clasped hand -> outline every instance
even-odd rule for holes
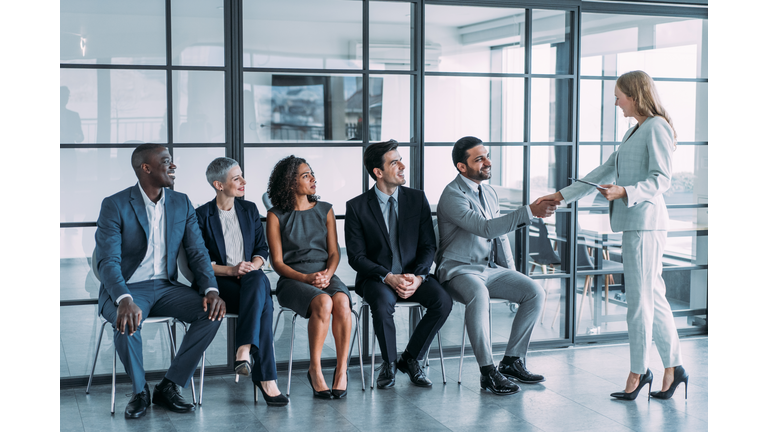
[[[421,277],[411,274],[389,274],[384,281],[388,285],[394,290],[399,297],[406,299],[412,296],[423,281]]]
[[[305,282],[320,289],[324,289],[328,287],[330,283],[331,276],[328,275],[328,269],[306,275],[306,279]]]
[[[243,261],[236,265],[231,267],[229,267],[230,271],[230,276],[239,278],[244,275],[251,271],[259,270],[263,266],[263,261],[259,256],[253,259],[257,262]]]
[[[544,218],[549,217],[553,215],[558,205],[562,204],[563,198],[559,192],[541,197],[534,201],[530,206],[531,212],[535,217]]]

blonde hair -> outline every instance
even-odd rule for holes
[[[669,114],[663,107],[652,78],[645,72],[638,70],[622,74],[617,80],[616,85],[621,92],[634,100],[637,114],[644,117],[657,116],[664,118],[670,126],[673,132],[675,147],[677,142],[677,135],[673,123]]]

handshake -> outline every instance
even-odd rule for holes
[[[544,218],[551,216],[555,211],[558,205],[560,205],[564,199],[560,192],[556,192],[556,193],[544,196],[537,199],[532,203],[530,205],[531,212],[535,217]]]

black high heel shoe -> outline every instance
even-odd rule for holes
[[[238,382],[240,376],[246,377],[250,376],[251,370],[252,370],[250,362],[247,360],[240,360],[235,362],[234,366],[235,378],[235,382]]]
[[[645,384],[649,384],[649,400],[651,395],[650,389],[653,379],[653,375],[649,368],[646,373],[640,377],[640,380],[637,387],[633,392],[629,393],[623,392],[625,391],[619,392],[611,393],[611,397],[623,400],[635,400],[640,391]]]
[[[289,402],[289,398],[281,393],[276,396],[269,396],[264,390],[260,382],[254,382],[254,403],[258,403],[258,394],[256,391],[257,387],[260,390],[268,406],[286,406]]]
[[[313,392],[313,396],[318,398],[325,399],[332,399],[332,394],[330,390],[325,390],[319,391],[315,390],[309,371],[307,373],[307,377]]]
[[[338,399],[346,397],[347,393],[347,388],[342,389],[344,390],[338,389],[332,389],[331,392],[334,398],[338,398]],[[333,377],[333,381],[331,382],[335,382],[335,378],[337,370],[335,367]],[[347,377],[347,386],[348,388],[349,374],[348,369],[346,373]]]
[[[681,383],[685,383],[685,397],[687,400],[687,388],[689,377],[687,373],[684,369],[682,365],[675,367],[674,374],[674,379],[670,387],[667,391],[661,391],[651,392],[649,396],[659,399],[668,399],[672,397],[675,391],[677,386]]]

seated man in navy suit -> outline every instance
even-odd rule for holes
[[[378,389],[394,386],[396,370],[406,373],[415,386],[432,386],[431,382],[421,368],[418,361],[425,355],[434,337],[445,322],[452,308],[452,299],[436,279],[428,276],[436,249],[436,243],[429,204],[423,191],[405,187],[404,166],[395,140],[372,144],[364,152],[364,162],[366,169],[376,183],[369,191],[347,202],[345,226],[347,253],[350,266],[357,271],[355,291],[362,296],[371,307],[374,332],[380,344],[384,364],[377,380]],[[406,300],[418,303],[427,308],[427,312],[416,327],[400,359],[396,362],[396,334],[393,316],[396,302]]]
[[[226,312],[225,303],[219,296],[216,281],[197,221],[195,210],[186,195],[168,189],[174,182],[176,168],[167,149],[160,144],[141,144],[132,153],[131,163],[138,178],[138,184],[104,199],[97,223],[95,268],[102,282],[99,291],[98,309],[104,318],[113,324],[116,350],[132,382],[134,394],[125,410],[125,418],[138,418],[144,415],[150,403],[149,388],[144,376],[141,334],[141,323],[149,316],[170,316],[191,324],[178,352],[163,380],[154,387],[153,402],[175,412],[192,412],[195,405],[186,403],[177,386],[187,386],[203,353],[214,338]],[[178,282],[177,259],[181,247],[186,251],[190,268],[200,288],[200,292]]]

